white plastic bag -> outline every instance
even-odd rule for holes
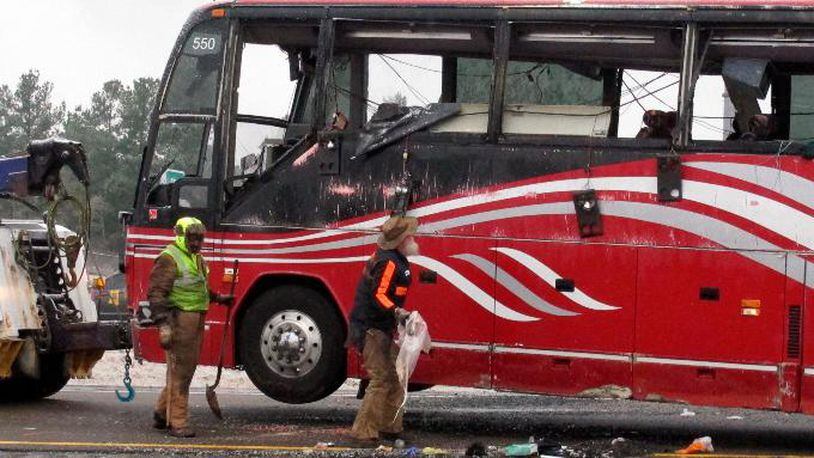
[[[429,353],[431,347],[431,340],[426,323],[418,312],[414,311],[410,315],[407,320],[405,325],[399,325],[399,342],[400,348],[396,362],[396,368],[399,380],[404,390],[406,396],[409,380],[417,364],[421,352]]]

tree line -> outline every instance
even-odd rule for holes
[[[116,251],[121,245],[121,231],[117,221],[117,211],[132,208],[142,149],[146,141],[150,115],[159,83],[158,79],[149,77],[138,78],[128,84],[118,80],[107,81],[93,95],[89,104],[68,109],[65,103],[53,101],[53,83],[43,80],[38,70],[31,70],[22,74],[14,87],[0,84],[0,156],[9,155],[23,150],[31,140],[58,136],[82,142],[87,154],[91,180],[90,191],[92,213],[91,236],[92,249],[96,251]],[[8,204],[0,208],[0,217],[8,216]]]

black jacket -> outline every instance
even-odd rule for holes
[[[395,315],[395,307],[403,307],[411,280],[409,263],[406,257],[396,250],[386,250],[378,249],[367,262],[356,290],[354,304],[350,319],[350,343],[362,348],[366,331],[371,328],[378,329],[392,335],[397,325]]]

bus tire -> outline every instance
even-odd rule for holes
[[[317,401],[333,393],[346,379],[346,352],[344,346],[344,323],[331,303],[319,292],[303,286],[289,285],[273,288],[261,294],[250,306],[241,322],[238,336],[241,361],[251,381],[266,395],[281,402],[297,404]]]

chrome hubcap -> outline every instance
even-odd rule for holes
[[[322,339],[320,331],[315,322],[309,315],[297,310],[286,310],[277,313],[268,320],[264,327],[261,337],[261,352],[265,362],[272,371],[281,376],[289,378],[302,377],[311,371],[317,364],[321,355],[322,347]]]

